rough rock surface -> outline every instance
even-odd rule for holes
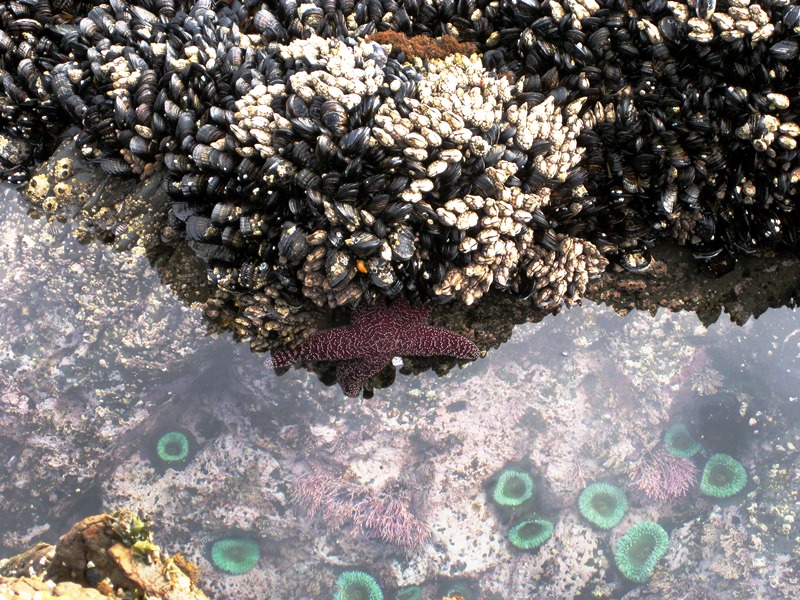
[[[146,545],[146,555],[137,555],[137,547],[119,527],[119,523],[131,523],[139,517],[128,511],[118,511],[112,515],[105,514],[89,517],[78,523],[53,546],[41,543],[21,555],[0,561],[0,598],[36,598],[39,592],[61,598],[79,600],[114,598],[127,594],[133,597],[147,597],[156,600],[204,600],[208,597],[199,589],[193,579],[196,575],[196,568],[180,556],[167,557],[162,555],[159,548],[146,538],[150,538],[149,529],[140,541]]]

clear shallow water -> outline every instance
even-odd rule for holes
[[[82,516],[126,506],[153,514],[157,540],[167,551],[182,551],[202,568],[202,584],[217,598],[330,598],[339,572],[354,567],[374,574],[390,599],[398,586],[421,584],[426,598],[440,598],[460,582],[483,598],[651,597],[656,598],[797,598],[797,470],[800,331],[796,310],[772,310],[741,328],[722,320],[705,330],[692,313],[617,316],[608,308],[587,304],[541,322],[517,327],[510,341],[477,361],[444,377],[397,375],[395,384],[367,399],[350,399],[302,369],[276,378],[245,345],[206,336],[199,308],[185,307],[159,280],[145,258],[75,243],[67,227],[48,227],[26,217],[12,195],[3,201],[0,351],[0,555],[7,556],[41,539],[53,541]],[[686,495],[658,499],[637,486],[642,470],[663,448],[663,434],[675,423],[684,423],[704,448],[692,461],[700,471],[710,453],[725,452],[740,461],[748,473],[748,487],[730,500],[715,500],[698,492],[699,473],[688,479]],[[532,475],[535,491],[528,509],[554,522],[554,536],[535,553],[518,552],[505,539],[515,517],[493,505],[489,481],[508,465]],[[637,586],[623,579],[613,560],[613,548],[624,531],[642,521],[658,521],[670,534],[670,547],[648,583]],[[630,508],[620,524],[608,532],[595,529],[580,516],[576,498],[593,480],[614,483],[626,491]],[[253,570],[235,577],[216,570],[209,561],[208,544],[231,535],[257,540],[261,557]],[[191,458],[177,470],[160,468],[154,448],[160,435],[174,429],[189,432],[194,439]],[[389,522],[418,542],[404,550],[398,530],[371,524],[341,499],[348,494],[378,512],[395,500],[406,517]],[[303,489],[320,497],[317,508],[301,500]]]

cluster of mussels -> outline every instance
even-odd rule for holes
[[[494,0],[244,0],[183,2],[179,0],[7,0],[0,3],[0,166],[20,180],[36,128],[64,123],[63,114],[82,128],[76,146],[110,174],[149,177],[162,170],[166,189],[174,198],[164,238],[184,236],[207,262],[209,277],[222,289],[251,297],[241,333],[250,335],[301,299],[333,307],[385,295],[473,303],[491,288],[510,291],[548,308],[573,300],[612,260],[635,272],[649,267],[648,247],[659,237],[688,244],[711,273],[729,268],[735,255],[767,246],[796,246],[800,85],[800,7],[789,0],[688,0]]]

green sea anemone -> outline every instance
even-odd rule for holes
[[[592,483],[581,494],[578,501],[579,509],[583,517],[594,525],[602,529],[608,530],[618,525],[627,511],[628,505],[625,493],[619,487],[606,483]]]
[[[521,521],[509,530],[508,535],[508,539],[511,544],[516,547],[523,550],[531,550],[537,548],[546,542],[552,535],[554,527],[552,521],[536,515],[531,515]]]
[[[248,572],[256,565],[260,557],[260,549],[257,541],[247,538],[224,538],[212,543],[210,549],[211,559],[214,565],[220,570],[233,575],[240,575]]]
[[[375,578],[365,572],[357,571],[347,571],[340,574],[336,581],[333,600],[383,600],[383,593]]]
[[[190,444],[186,435],[178,431],[170,431],[161,436],[157,442],[157,451],[160,459],[168,463],[179,463],[184,461],[189,456],[190,450]]]
[[[747,475],[745,469],[737,460],[726,454],[714,454],[708,460],[702,474],[700,489],[703,494],[718,498],[725,498],[730,497],[742,491],[747,482]]]
[[[395,596],[396,600],[420,600],[422,596],[422,590],[419,586],[413,585],[411,586],[404,587],[398,590]]]
[[[510,508],[517,508],[532,498],[534,485],[531,476],[527,473],[510,469],[506,469],[501,472],[493,489],[492,496],[494,502],[503,507]]]
[[[664,436],[664,444],[667,452],[677,457],[688,458],[700,452],[701,448],[701,444],[694,439],[686,426],[680,423],[674,425],[668,430]]]
[[[614,550],[615,561],[621,573],[628,579],[634,582],[641,583],[649,578],[657,562],[666,554],[669,543],[669,537],[666,531],[659,525],[653,522],[644,522],[632,526],[618,541]]]
[[[181,469],[190,461],[196,449],[197,444],[193,436],[190,432],[180,429],[173,429],[164,432],[157,438],[153,454],[153,461],[160,467],[164,469]]]

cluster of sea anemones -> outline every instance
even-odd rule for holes
[[[554,530],[554,522],[541,514],[530,512],[533,506],[535,493],[535,486],[533,478],[522,465],[508,465],[492,477],[488,483],[488,489],[491,500],[498,508],[502,512],[510,517],[512,522],[507,534],[507,538],[510,544],[519,550],[530,551],[536,550],[551,538]]]

